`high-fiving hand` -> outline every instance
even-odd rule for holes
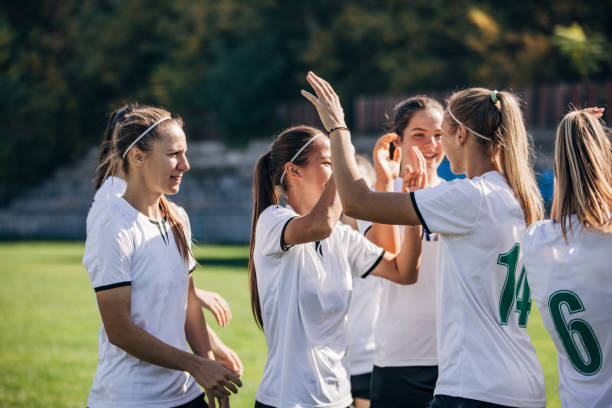
[[[404,165],[403,180],[403,184],[402,188],[404,192],[411,192],[419,190],[427,186],[427,173],[426,168],[427,164],[425,159],[419,148],[415,146],[412,146],[408,153],[408,164]]]
[[[327,132],[335,128],[346,127],[344,113],[338,96],[328,82],[309,71],[307,79],[315,92],[316,96],[302,89],[300,93],[314,105]]]

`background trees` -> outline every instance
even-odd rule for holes
[[[22,189],[46,176],[57,164],[71,161],[100,140],[108,111],[126,101],[159,104],[184,116],[189,138],[217,137],[238,145],[282,127],[274,113],[278,104],[297,100],[308,68],[330,79],[350,110],[350,101],[358,94],[406,93],[415,90],[453,89],[473,85],[497,87],[520,86],[533,83],[610,78],[612,71],[610,4],[604,0],[583,4],[568,0],[498,2],[470,0],[445,1],[441,0],[295,0],[290,2],[277,0],[176,0],[168,3],[151,0],[43,0],[35,1],[4,1],[0,6],[0,202],[4,203]]]

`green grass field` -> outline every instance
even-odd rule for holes
[[[0,407],[84,407],[97,362],[97,333],[100,323],[94,295],[81,261],[84,246],[80,243],[37,242],[25,243],[0,243],[0,276],[2,280],[0,287]],[[252,407],[255,393],[266,360],[266,348],[263,334],[257,330],[250,313],[247,273],[245,265],[249,248],[226,246],[202,246],[196,250],[195,255],[202,265],[194,274],[197,286],[220,293],[231,305],[233,318],[227,329],[218,328],[211,314],[206,312],[207,322],[216,329],[223,340],[239,354],[245,366],[244,385],[239,394],[231,398],[231,405],[235,408]],[[557,385],[556,351],[542,324],[539,314],[534,307],[530,317],[529,330],[545,372],[548,401],[547,407],[560,407]]]

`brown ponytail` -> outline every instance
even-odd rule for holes
[[[489,155],[493,157],[500,154],[502,169],[522,208],[527,226],[543,218],[544,214],[543,201],[536,182],[532,161],[533,153],[531,142],[528,138],[518,98],[510,92],[496,92],[495,96],[498,103],[493,102],[492,91],[484,88],[472,88],[452,94],[448,102],[448,107],[456,118],[466,126],[489,139],[475,137],[476,141],[487,149]],[[448,124],[452,132],[456,132],[459,125],[451,119]]]
[[[116,128],[119,123],[124,119],[125,115],[142,106],[137,103],[133,103],[131,104],[125,105],[113,111],[109,118],[105,132],[104,138],[100,147],[100,152],[98,160],[98,165],[96,171],[96,176],[94,180],[94,190],[98,190],[106,179],[110,176],[115,174],[117,169],[117,163],[113,160],[114,156],[112,152],[114,145],[113,141]]]
[[[279,188],[286,190],[285,183],[281,184],[281,176],[284,166],[309,139],[322,132],[318,129],[306,126],[298,126],[287,129],[280,134],[272,144],[269,151],[259,158],[254,168],[253,187],[253,206],[250,243],[249,268],[249,283],[251,298],[251,308],[257,325],[263,330],[263,322],[254,261],[254,253],[257,222],[262,212],[269,206],[279,204]],[[292,163],[301,166],[305,165],[313,148],[313,144],[309,144]]]
[[[174,206],[163,194],[160,199],[159,207],[162,215],[166,218],[170,225],[173,233],[174,238],[180,253],[180,255],[188,265],[192,257],[191,248],[191,243],[187,241],[186,235],[182,223],[181,219]]]
[[[255,242],[255,236],[257,221],[260,215],[268,206],[277,204],[279,203],[278,194],[272,180],[272,176],[269,166],[271,152],[267,152],[259,158],[255,166],[253,184],[253,206],[250,247],[249,264],[249,284],[251,296],[251,308],[257,325],[263,330],[263,323],[255,269],[253,258]]]

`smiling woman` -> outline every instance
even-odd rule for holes
[[[191,273],[196,265],[190,246],[191,234],[188,218],[184,210],[168,201],[165,196],[175,194],[179,191],[182,174],[190,169],[186,157],[187,145],[181,119],[160,108],[137,105],[122,117],[112,130],[112,152],[109,156],[108,174],[116,174],[119,164],[127,183],[124,195],[109,202],[89,225],[84,260],[97,300],[102,320],[102,328],[99,333],[100,358],[88,400],[88,407],[128,407],[137,406],[164,407],[207,407],[197,382],[205,389],[212,407],[216,398],[223,407],[228,404],[227,396],[241,383],[238,375],[214,360],[206,325],[194,287]],[[193,352],[188,352],[187,341]]]

